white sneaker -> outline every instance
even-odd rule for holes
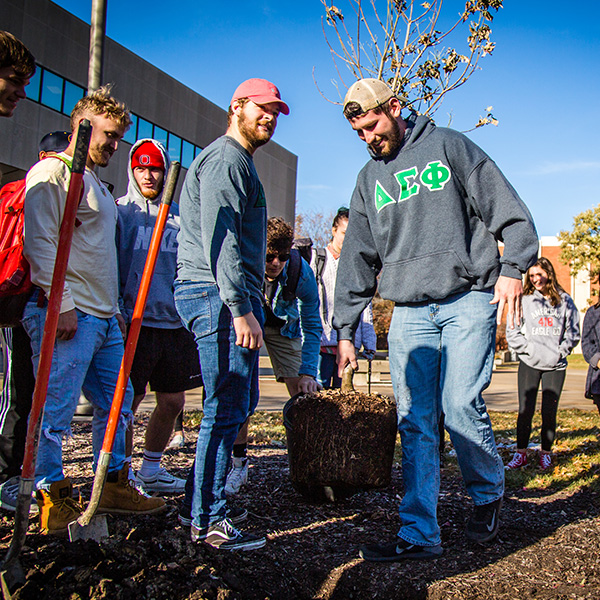
[[[155,474],[148,477],[141,476],[139,470],[136,476],[135,483],[135,487],[143,489],[144,493],[153,492],[164,494],[174,494],[184,492],[185,488],[186,480],[181,478],[176,477],[161,467]]]
[[[248,479],[248,459],[246,458],[233,457],[232,467],[227,477],[225,488],[225,493],[228,495],[234,495],[238,493],[241,487],[247,483]]]
[[[185,447],[185,438],[183,433],[176,433],[173,437],[168,445],[166,449],[176,450]]]

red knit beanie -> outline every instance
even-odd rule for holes
[[[136,167],[149,167],[162,169],[164,172],[165,168],[164,160],[161,152],[157,146],[148,140],[139,145],[136,149],[132,157],[131,166],[132,169]]]

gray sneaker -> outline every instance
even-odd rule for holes
[[[208,527],[201,529],[192,524],[191,527],[191,539],[195,542],[203,542],[211,546],[220,550],[252,550],[262,548],[266,543],[266,538],[263,536],[257,536],[250,534],[243,533],[235,528],[228,518],[226,518]]]
[[[248,516],[248,512],[245,508],[233,506],[228,506],[226,510],[226,517],[233,525],[237,525],[246,520]],[[191,506],[182,503],[179,510],[178,516],[178,520],[181,525],[186,527],[190,527],[192,523]]]
[[[19,485],[20,477],[14,476],[4,482],[0,487],[0,507],[11,512],[15,512],[16,508],[19,489]],[[35,492],[34,490],[30,506],[30,512],[37,512],[39,511],[35,497]]]

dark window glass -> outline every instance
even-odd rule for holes
[[[62,112],[67,115],[70,115],[71,112],[76,103],[85,95],[85,91],[83,87],[77,85],[67,81],[65,81],[64,98]]]
[[[172,161],[177,161],[181,162],[181,150],[182,140],[177,136],[169,132],[168,139],[168,144],[167,148],[169,156]]]
[[[181,159],[181,163],[182,167],[188,169],[190,166],[194,158],[194,145],[187,141],[183,139],[182,148]]]
[[[62,78],[48,71],[44,70],[42,79],[41,102],[42,104],[60,112],[62,108],[62,102],[63,80]]]
[[[151,138],[153,137],[152,133],[153,127],[152,123],[149,122],[142,118],[138,118],[138,123],[137,140],[145,138]]]
[[[130,127],[124,135],[123,140],[133,145],[136,140],[136,135],[138,118],[134,113],[130,113],[132,123]]]
[[[167,147],[167,140],[168,132],[165,130],[155,125],[154,128],[153,138],[158,141],[162,143],[165,148]]]
[[[40,96],[40,90],[41,76],[42,68],[38,65],[36,72],[30,80],[29,85],[25,89],[27,97],[34,101],[39,102]]]

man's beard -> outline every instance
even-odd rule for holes
[[[152,200],[156,199],[160,194],[160,191],[156,190],[147,189],[140,188],[140,191],[143,197],[147,199]]]
[[[251,122],[242,110],[238,118],[238,127],[240,132],[247,141],[249,145],[256,149],[257,148],[267,143],[273,135],[273,129],[272,125],[267,127],[271,127],[269,131],[265,132],[257,129],[258,121]]]
[[[387,116],[392,126],[392,131],[386,134],[387,145],[385,149],[383,150],[378,149],[370,145],[368,145],[372,152],[379,157],[388,157],[395,153],[402,143],[403,136],[397,121],[391,117]]]
[[[89,155],[92,161],[96,166],[103,167],[107,166],[113,153],[112,149],[104,146],[95,146],[90,148]],[[104,159],[103,154],[107,150],[109,154],[109,159]]]

